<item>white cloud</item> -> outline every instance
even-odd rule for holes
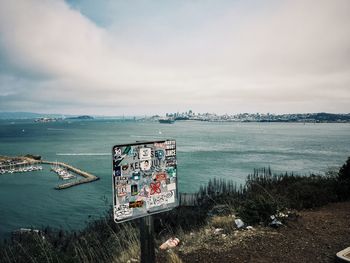
[[[0,93],[10,98],[0,109],[27,110],[44,108],[51,111],[65,113],[82,111],[100,114],[120,114],[124,112],[134,114],[164,112],[168,110],[183,110],[190,107],[196,110],[226,112],[259,111],[268,112],[333,111],[341,112],[350,111],[350,107],[347,102],[350,98],[350,16],[350,2],[345,0],[327,1],[300,1],[266,2],[265,6],[254,7],[239,3],[210,15],[210,8],[201,9],[200,1],[186,4],[172,13],[170,8],[153,19],[146,14],[142,17],[121,17],[112,22],[108,28],[102,28],[63,1],[40,1],[30,0],[4,1],[0,2],[0,53],[4,53],[9,68],[14,69],[11,73],[0,72],[0,89]],[[23,72],[36,76],[28,79]]]

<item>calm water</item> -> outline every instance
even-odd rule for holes
[[[33,123],[29,121],[0,121],[0,155],[19,155],[30,153],[42,155],[44,159],[63,161],[102,177],[100,181],[59,191],[53,189],[58,183],[57,176],[46,167],[43,171],[20,174],[0,175],[0,236],[6,236],[11,230],[21,227],[39,227],[47,225],[69,229],[82,228],[86,222],[102,215],[111,203],[111,159],[110,152],[113,145],[141,140],[148,140],[173,138],[177,140],[179,179],[180,192],[194,192],[210,178],[217,177],[232,179],[239,183],[243,183],[247,175],[257,168],[270,166],[274,171],[292,171],[304,174],[312,172],[322,173],[343,163],[350,154],[350,124],[306,124],[272,123],[218,123],[196,122],[177,122],[172,125],[132,122],[94,120],[51,123]]]

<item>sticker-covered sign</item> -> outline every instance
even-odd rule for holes
[[[114,146],[112,151],[113,161],[113,201],[114,219],[117,223],[161,212],[166,211],[178,206],[177,177],[176,146],[175,140],[164,140],[166,141],[146,142],[124,145],[118,145]]]

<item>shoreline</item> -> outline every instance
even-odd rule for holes
[[[41,156],[36,156],[35,160],[33,155],[19,156],[10,157],[10,156],[0,156],[0,163],[1,162],[0,169],[6,169],[10,168],[20,167],[24,165],[43,164],[50,165],[58,165],[63,167],[70,171],[83,177],[85,177],[76,181],[64,183],[58,185],[53,189],[60,190],[66,189],[68,188],[82,184],[91,182],[96,181],[100,179],[99,177],[87,172],[68,164],[61,162],[54,162],[46,160],[41,160]]]

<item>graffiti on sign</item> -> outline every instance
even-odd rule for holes
[[[114,146],[112,150],[113,162],[113,169],[112,173],[113,181],[113,196],[114,218],[115,222],[121,222],[169,210],[178,206],[177,177],[176,144],[175,140],[166,140],[164,141],[148,142]]]

